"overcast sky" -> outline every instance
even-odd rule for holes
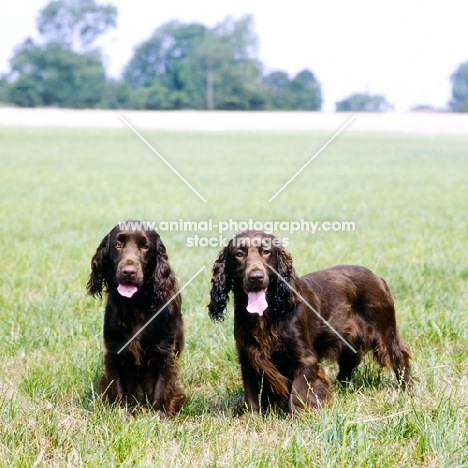
[[[173,18],[186,22],[199,22],[212,27],[230,14],[236,19],[247,13],[254,17],[255,30],[259,38],[259,57],[267,71],[282,70],[292,75],[305,68],[312,70],[322,85],[323,110],[334,111],[336,102],[356,92],[366,92],[384,95],[397,111],[405,111],[417,104],[427,104],[443,109],[451,98],[450,76],[462,62],[468,61],[468,46],[466,21],[468,6],[464,0],[426,1],[406,0],[378,1],[374,0],[326,1],[291,0],[287,1],[243,0],[228,2],[217,0],[167,0],[163,1],[125,0],[102,1],[98,3],[112,3],[118,7],[118,26],[100,40],[107,71],[112,76],[118,77],[131,56],[134,47],[148,38],[157,27]],[[15,46],[21,43],[29,36],[37,38],[35,23],[39,11],[49,0],[15,0],[0,3],[0,73],[9,72],[9,62]]]

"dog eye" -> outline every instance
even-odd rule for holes
[[[244,256],[244,254],[242,250],[238,250],[235,254],[236,257],[239,258],[243,258]]]
[[[150,246],[147,242],[146,244],[144,244],[141,248],[141,249],[146,251],[149,250]]]
[[[268,249],[263,249],[262,252],[263,255],[268,255],[270,254],[270,250]]]
[[[116,249],[121,249],[122,247],[122,243],[120,241],[116,241],[116,243],[114,245]]]

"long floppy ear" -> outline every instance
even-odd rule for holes
[[[300,285],[293,267],[291,254],[283,247],[276,247],[277,265],[277,271],[280,277],[274,273],[274,280],[270,285],[267,293],[270,299],[269,304],[272,316],[281,320],[292,316],[297,307],[298,301],[297,295],[291,288],[297,291]]]
[[[152,276],[154,281],[154,291],[156,300],[162,305],[166,303],[176,295],[178,291],[178,286],[176,277],[174,272],[170,265],[165,246],[158,235],[156,240],[155,247],[156,265]]]
[[[106,280],[106,276],[105,274],[108,263],[109,246],[108,244],[110,236],[109,232],[102,240],[91,260],[91,272],[87,284],[87,294],[95,297],[97,296],[102,297],[103,285],[107,287]]]
[[[211,282],[210,302],[208,306],[208,312],[211,319],[215,321],[222,321],[225,317],[225,311],[229,298],[229,294],[232,289],[232,276],[230,272],[229,257],[229,245],[220,251],[218,257],[213,266],[213,274]]]

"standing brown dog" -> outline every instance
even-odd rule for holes
[[[372,350],[375,358],[381,366],[390,367],[405,387],[411,379],[410,359],[411,354],[408,346],[397,331],[393,298],[385,282],[364,267],[344,265],[337,266],[298,277],[293,268],[291,255],[281,245],[278,238],[260,231],[245,231],[235,236],[214,262],[209,313],[213,320],[223,320],[230,291],[234,293],[234,333],[242,374],[246,408],[257,411],[271,404],[283,407],[290,413],[296,413],[305,408],[316,408],[329,398],[329,382],[320,362],[323,358],[338,360],[339,367],[338,380],[346,385],[365,352]]]
[[[100,390],[111,403],[115,402],[131,407],[138,403],[148,404],[162,416],[172,416],[182,406],[186,399],[177,382],[177,358],[183,348],[184,342],[183,322],[181,312],[181,301],[175,276],[169,263],[165,248],[158,234],[153,229],[125,229],[115,226],[102,240],[91,261],[92,270],[87,286],[88,295],[102,295],[103,288],[107,295],[103,332],[105,352],[104,357],[105,372],[100,382]],[[130,226],[142,224],[136,221],[125,223]],[[173,300],[157,314],[160,309],[173,298]]]

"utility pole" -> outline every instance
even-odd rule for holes
[[[214,76],[211,64],[208,64],[207,69],[207,74],[206,83],[207,87],[206,90],[207,110],[214,110]]]

